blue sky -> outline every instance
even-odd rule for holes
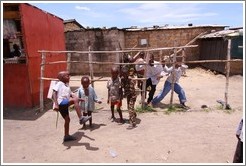
[[[126,28],[131,26],[146,27],[150,27],[154,25],[162,26],[167,24],[170,25],[175,25],[179,26],[191,23],[194,25],[224,25],[232,27],[240,27],[244,26],[244,11],[243,7],[244,7],[243,1],[224,1],[220,2],[202,1],[196,3],[187,1],[180,2],[164,1],[150,1],[134,2],[130,1],[126,2],[122,1],[112,1],[104,2],[89,1],[85,2],[75,1],[74,2],[66,1],[54,2],[56,1],[37,2],[35,3],[30,1],[31,4],[37,7],[55,15],[65,20],[70,19],[76,19],[83,27],[105,27],[109,28],[111,27]]]

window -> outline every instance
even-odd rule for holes
[[[23,47],[24,49],[22,38],[21,22],[18,7],[18,5],[10,4],[4,4],[4,9],[3,28],[3,55],[4,63],[25,63],[25,58],[26,60]]]
[[[148,40],[146,39],[140,39],[140,42],[139,43],[141,47],[146,47],[148,44]]]

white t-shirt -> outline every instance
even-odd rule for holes
[[[71,93],[71,89],[70,89],[69,85],[66,84],[60,81],[59,81],[54,85],[53,90],[57,91],[57,97],[58,97],[57,101],[59,105],[64,99],[68,99],[69,101]]]
[[[163,68],[161,64],[160,65],[158,61],[155,61],[153,62],[157,64],[154,64],[154,66],[147,65],[147,69],[146,74],[147,78],[151,78],[152,83],[153,85],[157,85],[159,82],[158,76],[161,75],[163,76],[164,74]]]
[[[141,58],[140,58],[136,60],[136,64],[135,67],[136,71],[139,71],[144,70],[145,66],[144,68],[145,65],[143,64],[147,63]]]
[[[183,71],[189,67],[186,65],[180,65],[182,66],[174,69],[173,68],[173,67],[168,68],[166,65],[164,68],[164,72],[168,73],[169,74],[170,74],[167,79],[168,82],[172,83],[173,77],[174,75],[174,83],[178,83],[180,78],[181,77],[183,72],[185,72]],[[171,74],[172,70],[174,72],[173,75]]]

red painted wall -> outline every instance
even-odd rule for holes
[[[4,66],[4,85],[4,105],[9,106],[29,107],[33,107],[39,105],[40,85],[40,71],[41,55],[37,50],[58,50],[65,51],[65,44],[64,27],[63,20],[55,16],[45,12],[31,5],[22,3],[20,5],[20,9],[22,25],[23,40],[27,58],[27,64],[24,64],[26,67],[18,69],[17,66],[13,68]],[[66,64],[58,64],[56,65],[49,65],[45,66],[45,72],[44,77],[56,78],[58,72],[66,69]],[[16,92],[20,88],[25,88],[26,93],[21,93],[22,101],[17,104],[16,101],[11,99],[14,93],[7,93],[7,91]],[[49,61],[57,61],[66,60],[66,56],[64,54],[54,55],[48,54],[46,60]],[[46,99],[50,82],[51,81],[44,81],[44,99]],[[15,75],[16,76],[15,80],[17,80],[11,84],[7,84],[7,80],[13,80]],[[24,72],[22,77],[19,75],[20,71]],[[20,82],[22,82],[20,87]]]
[[[40,71],[41,55],[37,50],[60,50],[65,51],[65,44],[64,27],[63,20],[53,15],[45,13],[41,10],[34,7],[30,5],[22,4],[20,7],[22,15],[23,30],[25,37],[25,43],[28,56],[28,72],[33,103],[35,105],[39,104],[40,81],[39,79],[40,75]],[[45,66],[45,72],[44,77],[51,77],[56,78],[58,71],[66,69],[66,64],[60,64],[58,65],[53,65]],[[47,61],[67,60],[64,54],[59,55],[47,55]],[[45,86],[44,93],[44,97],[48,96],[47,95],[48,89],[50,82],[45,80],[44,88]]]
[[[27,75],[27,68],[26,64],[4,64],[3,67],[3,100],[4,106],[19,107],[27,107],[32,105],[29,84],[26,73]]]

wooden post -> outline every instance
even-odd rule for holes
[[[159,53],[159,62],[162,62],[163,58],[162,57],[162,50],[160,50]]]
[[[172,107],[173,101],[173,96],[175,79],[175,72],[174,72],[176,60],[177,49],[175,47],[173,57],[173,66],[172,64],[173,69],[171,73],[172,77],[171,90],[171,94],[170,103],[169,107]]]
[[[186,49],[182,48],[182,63],[186,62],[185,61],[185,57],[186,59],[185,54],[185,50]]]
[[[142,109],[143,109],[145,105],[145,101],[146,89],[146,81],[148,80],[144,79],[143,81],[142,90],[141,88],[142,93],[141,100],[141,105]],[[144,74],[143,78],[146,78],[147,66],[149,62],[150,56],[149,52],[147,52],[147,55],[145,60],[146,64],[144,67]]]
[[[92,54],[90,53],[91,49],[91,46],[89,46],[89,51],[88,55],[89,63],[90,74],[91,80],[94,80],[94,74],[93,69],[92,58]],[[91,84],[94,89],[94,82],[91,83]]]
[[[228,91],[229,83],[230,67],[230,62],[228,62],[230,61],[226,62],[226,80],[225,95],[225,102],[224,109],[230,109],[226,106],[228,106]],[[227,54],[227,60],[230,60],[231,58],[231,40],[229,37],[228,41]]]
[[[44,83],[43,79],[42,79],[44,76],[45,65],[44,65],[46,57],[45,53],[43,51],[41,54],[41,62],[40,77],[40,112],[43,112],[44,110],[44,104],[43,97]]]
[[[71,66],[70,62],[71,60],[71,53],[67,53],[67,70],[70,74]]]
[[[186,55],[185,54],[185,48],[182,48],[182,64],[185,64]],[[183,70],[183,71],[182,75],[185,76],[186,76],[186,70]]]
[[[120,59],[120,53],[117,52],[116,55],[115,63],[116,62],[117,63],[121,63],[121,60],[124,58]],[[116,51],[120,51],[119,50],[119,48],[116,48]]]

